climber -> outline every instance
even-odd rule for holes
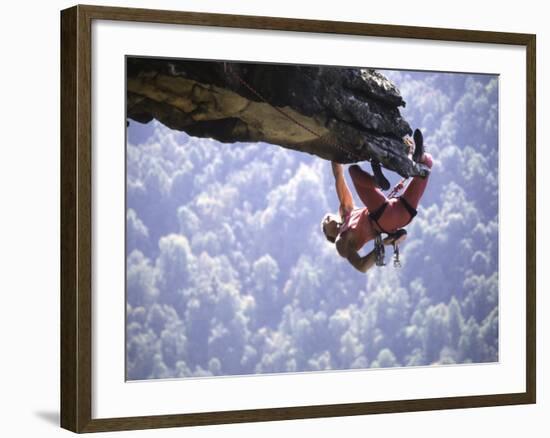
[[[351,192],[344,179],[343,166],[332,161],[332,168],[335,179],[336,191],[340,202],[339,215],[326,214],[321,223],[322,230],[329,241],[334,243],[339,254],[350,262],[352,266],[364,273],[375,264],[379,255],[375,249],[364,256],[359,255],[358,251],[369,241],[374,239],[382,245],[394,245],[405,239],[407,233],[402,228],[410,222],[416,214],[416,209],[427,185],[429,176],[421,177],[415,175],[401,196],[388,198],[384,195],[376,183],[378,178],[363,170],[356,164],[349,167],[349,172],[357,193],[366,207],[360,208],[355,207]],[[413,136],[414,143],[407,136],[404,141],[412,154],[411,159],[432,169],[432,156],[424,151],[422,132],[416,129]],[[386,238],[380,239],[382,233],[388,234]]]

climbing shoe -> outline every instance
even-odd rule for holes
[[[401,228],[392,233],[388,234],[384,241],[385,244],[390,243],[396,245],[397,243],[397,245],[403,242],[407,237],[407,233],[406,229],[402,228]]]
[[[424,153],[423,136],[420,130],[419,129],[415,129],[413,136],[414,141],[415,145],[415,149],[413,155],[413,159],[415,162],[419,162],[422,158]]]
[[[371,165],[376,185],[383,190],[388,190],[390,187],[390,183],[383,174],[382,171],[380,163],[376,161],[371,161]]]

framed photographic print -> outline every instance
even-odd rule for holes
[[[536,403],[535,238],[535,35],[525,34],[88,6],[76,6],[61,12],[61,427],[77,432],[136,429]]]

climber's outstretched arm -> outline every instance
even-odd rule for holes
[[[335,162],[331,162],[333,174],[335,178],[335,183],[337,195],[339,199],[340,203],[339,212],[342,217],[354,208],[353,198],[350,190],[346,183],[344,176],[343,170],[343,166],[340,164]]]
[[[354,268],[363,273],[366,273],[371,267],[375,265],[376,259],[375,251],[373,250],[364,256],[360,256],[356,251],[351,252],[347,257],[347,259]]]
[[[352,266],[361,272],[365,273],[375,264],[376,260],[376,254],[374,250],[370,251],[366,256],[360,256],[358,252],[353,248],[349,240],[340,237],[336,239],[336,248],[339,254],[343,257],[347,259]]]

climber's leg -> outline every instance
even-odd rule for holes
[[[371,165],[373,173],[374,180],[377,186],[378,187],[383,190],[388,190],[390,187],[390,183],[384,175],[382,171],[381,164],[375,161],[371,161]]]
[[[370,213],[375,211],[388,199],[377,186],[373,176],[367,172],[363,171],[358,165],[353,165],[349,167],[349,172],[353,183],[357,193],[360,198],[369,211]]]
[[[380,227],[389,232],[393,232],[407,225],[413,219],[415,212],[411,213],[400,199],[396,198],[392,198],[388,200],[388,204],[383,214],[379,220]],[[428,182],[428,176],[424,178],[415,176],[409,185],[401,196],[407,202],[412,209],[416,210],[426,187]],[[424,153],[420,162],[431,168],[433,163],[431,155]]]

